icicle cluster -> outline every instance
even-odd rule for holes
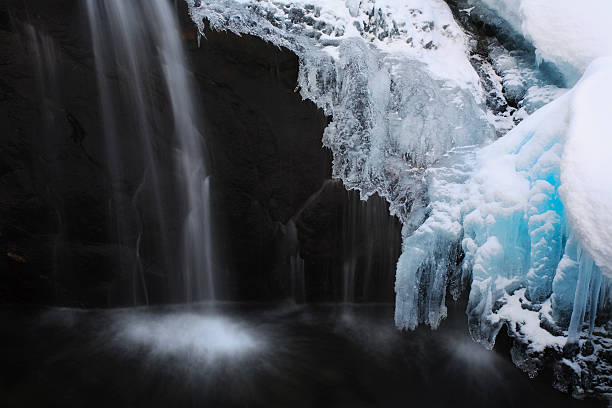
[[[412,329],[423,322],[436,328],[446,315],[446,293],[458,296],[464,284],[472,285],[467,313],[472,337],[491,348],[499,329],[506,323],[513,336],[527,344],[530,351],[541,352],[550,346],[559,350],[568,342],[579,341],[585,321],[593,331],[598,317],[608,313],[610,280],[602,272],[605,249],[590,244],[588,228],[601,240],[610,224],[605,217],[601,227],[579,223],[572,199],[583,189],[563,178],[572,172],[566,159],[573,141],[583,136],[587,146],[597,146],[600,129],[574,128],[585,115],[575,106],[591,83],[611,73],[603,63],[569,93],[547,80],[526,53],[513,53],[497,43],[486,46],[487,56],[470,54],[470,39],[458,26],[446,4],[436,0],[327,2],[203,0],[191,5],[191,14],[203,35],[206,22],[214,29],[254,35],[295,52],[300,59],[298,86],[302,96],[316,102],[332,119],[322,142],[334,152],[333,177],[341,179],[347,188],[360,190],[363,199],[376,192],[390,202],[390,209],[403,223],[403,246],[397,269],[395,320],[399,328]],[[610,103],[592,89],[588,95],[605,107]],[[522,119],[522,123],[499,141],[488,143]],[[517,108],[495,109],[495,101]],[[472,7],[458,12],[470,14]]]

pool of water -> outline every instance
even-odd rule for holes
[[[233,304],[207,304],[103,310],[51,309],[23,310],[5,306],[0,311],[3,323],[0,329],[1,382],[2,406],[183,406],[216,407],[444,407],[453,406],[488,407],[599,406],[595,401],[579,401],[553,390],[549,378],[530,379],[512,364],[506,352],[487,351],[469,338],[463,313],[456,312],[436,331],[422,329],[404,334],[394,327],[392,305],[273,305]]]

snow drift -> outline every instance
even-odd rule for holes
[[[550,62],[557,66],[566,77],[568,85],[573,85],[579,78],[591,61],[599,57],[612,55],[612,31],[608,28],[612,19],[612,3],[606,0],[590,0],[579,2],[568,0],[558,0],[553,2],[522,0],[478,0],[486,5],[507,21],[516,30],[524,35],[536,47],[539,58]]]

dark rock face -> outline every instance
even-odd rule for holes
[[[79,35],[78,19],[74,17],[78,11],[77,3],[50,1],[34,5],[16,1],[3,3],[0,9],[3,23],[0,29],[2,60],[0,79],[2,113],[1,117],[0,190],[1,245],[0,268],[2,272],[0,288],[2,299],[11,301],[104,304],[107,300],[107,286],[112,282],[117,260],[124,260],[118,253],[124,249],[112,244],[105,210],[107,187],[103,166],[92,159],[94,146],[101,141],[99,126],[95,125],[97,115],[95,83],[90,59],[84,54],[85,42]],[[53,43],[57,53],[49,48],[43,53],[42,32],[47,42],[56,37],[61,39]],[[85,138],[82,144],[71,138],[75,129],[85,129]],[[41,66],[45,60],[56,66]],[[70,27],[71,19],[77,23]]]
[[[146,211],[136,211],[133,198],[144,175],[139,149],[128,137],[122,147],[133,164],[121,180],[112,179],[107,158],[93,55],[83,3],[75,0],[1,0],[0,5],[0,130],[0,301],[9,302],[101,306],[142,303],[134,288],[134,270],[142,265],[150,302],[181,301],[167,290],[167,274],[177,273],[172,266],[160,267],[156,261],[156,247],[147,245],[136,259],[136,224],[150,225]],[[197,93],[202,104],[202,130],[208,147],[212,181],[215,246],[217,251],[216,273],[222,299],[276,299],[292,296],[288,247],[302,259],[305,300],[392,300],[395,263],[399,253],[400,227],[380,198],[372,197],[366,205],[337,183],[325,183],[331,175],[331,154],[321,147],[321,137],[328,120],[315,106],[294,92],[298,66],[297,56],[252,37],[207,31],[198,49],[195,30],[184,10],[179,10],[185,48],[198,85]],[[164,137],[169,121],[163,89],[159,93],[159,153],[171,168],[172,148]],[[172,242],[181,220],[167,219],[167,231],[150,231],[151,235],[163,232]],[[117,240],[117,214],[122,214],[127,239]],[[288,244],[290,220],[297,228],[297,244]],[[171,171],[164,167],[158,171],[171,177]],[[345,294],[346,278],[353,289]],[[172,198],[171,189],[163,193]]]
[[[302,101],[294,91],[297,75],[297,58],[292,54],[253,37],[245,36],[240,39],[232,35],[208,31],[198,50],[195,41],[191,41],[189,53],[199,86],[206,117],[206,136],[213,176],[213,211],[221,222],[215,226],[216,245],[224,270],[222,287],[241,298],[268,298],[278,294],[283,280],[281,275],[267,282],[261,277],[276,275],[276,251],[284,237],[283,226],[330,175],[331,154],[321,147],[321,136],[328,119],[310,103]],[[187,33],[194,34],[192,25],[186,25]]]
[[[392,300],[395,264],[399,255],[400,223],[388,215],[388,207],[381,198],[373,197],[364,205],[360,205],[357,192],[348,192],[338,183],[325,183],[331,175],[331,153],[321,147],[321,136],[328,119],[308,101],[303,101],[295,90],[298,62],[294,54],[250,36],[237,37],[230,34],[207,31],[199,48],[191,48],[190,55],[199,84],[208,125],[206,135],[211,153],[215,210],[223,224],[217,226],[218,244],[226,269],[224,286],[232,293],[232,298],[257,299],[290,295],[288,254],[283,250],[288,239],[287,224],[293,218],[298,229],[299,251],[305,262],[305,297],[309,300],[343,300],[343,268],[352,251],[360,252],[362,259],[357,262],[357,275],[365,278],[367,268],[376,270],[371,282],[355,282],[357,286],[367,285],[371,290],[356,296],[362,300]],[[366,230],[368,222],[386,230],[378,237]],[[346,248],[352,236],[360,236],[351,245],[351,250]],[[355,205],[354,214],[348,214]]]

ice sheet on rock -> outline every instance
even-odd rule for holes
[[[607,208],[612,200],[612,189],[595,174],[593,178],[583,177],[578,182],[574,177],[593,169],[591,159],[584,151],[611,161],[610,150],[603,149],[606,127],[597,128],[580,126],[586,119],[590,125],[607,116],[602,111],[610,111],[610,102],[598,94],[606,95],[612,67],[611,60],[600,60],[594,63],[574,89],[538,111],[506,136],[480,152],[482,167],[475,172],[470,183],[474,192],[465,208],[474,208],[466,213],[463,224],[465,231],[463,246],[466,253],[466,266],[472,270],[473,280],[468,312],[472,333],[483,342],[491,344],[496,333],[495,318],[482,318],[497,313],[495,303],[500,297],[499,289],[493,282],[496,276],[516,280],[526,288],[526,298],[539,305],[553,293],[553,316],[562,316],[572,304],[570,331],[570,342],[578,336],[585,316],[595,317],[601,284],[598,265],[608,268],[612,260],[605,248],[593,267],[589,262],[591,254],[604,247],[600,241],[611,232],[612,224],[608,219],[609,211],[601,211],[597,215],[581,213],[597,206]],[[583,154],[568,164],[566,157],[575,157],[576,144],[580,144]],[[571,202],[578,202],[575,206],[576,216],[570,216]],[[600,171],[606,167],[600,159],[597,163]],[[570,262],[578,262],[578,268],[570,269]],[[587,304],[593,305],[590,313],[585,313]],[[510,293],[513,287],[506,285],[503,290]],[[592,108],[594,103],[602,108],[600,112]],[[582,225],[582,235],[574,230]],[[589,116],[594,112],[601,114],[595,118]],[[599,225],[594,225],[593,218],[599,219]],[[588,110],[587,116],[580,108]]]
[[[528,353],[541,353],[546,347],[561,348],[569,325],[572,341],[579,338],[585,325],[610,303],[610,279],[605,277],[612,262],[608,248],[612,199],[604,170],[611,161],[605,112],[611,112],[609,94],[610,62],[599,62],[572,91],[564,91],[542,76],[526,57],[494,44],[487,51],[492,58],[482,60],[482,72],[489,68],[492,92],[516,104],[522,115],[503,122],[483,111],[484,97],[481,84],[469,59],[467,40],[442,1],[368,1],[326,2],[207,0],[191,6],[191,15],[204,33],[204,19],[215,29],[254,35],[293,51],[300,59],[298,87],[302,96],[316,102],[332,119],[322,142],[333,151],[333,175],[365,197],[377,192],[391,203],[390,210],[403,221],[403,247],[397,270],[395,319],[398,327],[413,328],[424,322],[436,328],[446,314],[446,290],[456,297],[462,282],[472,283],[467,313],[472,336],[489,348],[503,324],[507,323],[517,339],[526,341]],[[504,131],[514,126],[513,119],[527,118],[503,138],[483,148],[493,137],[492,123]],[[565,66],[547,54],[532,37],[541,54],[564,70]],[[560,31],[554,40],[564,41]]]
[[[561,0],[552,2],[542,1],[516,0],[479,0],[497,13],[534,44],[541,59],[551,62],[564,74],[569,85],[575,83],[580,77],[591,61],[599,57],[612,55],[612,32],[609,28],[609,24],[612,19],[612,3],[607,0],[592,0],[581,2],[577,2],[570,0]]]
[[[551,101],[561,93],[559,86],[565,86],[563,79],[558,70],[549,64],[537,64],[536,50],[523,36],[482,2],[471,0],[451,0],[447,2],[453,10],[455,17],[470,38],[471,52],[470,61],[479,75],[486,94],[487,113],[490,121],[496,129],[498,136],[502,136],[522,120],[538,108]]]
[[[527,114],[531,114],[541,107],[563,94],[567,90],[554,84],[554,79],[548,73],[541,71],[532,59],[532,55],[524,50],[514,50],[510,51],[498,44],[491,44],[488,48],[488,53],[491,64],[500,77],[504,97],[510,105]]]
[[[472,337],[491,348],[500,328],[506,322],[535,347],[537,343],[530,319],[536,311],[540,320],[547,320],[554,326],[569,328],[570,342],[580,337],[585,321],[592,327],[597,314],[609,300],[601,298],[610,285],[608,269],[612,263],[608,245],[611,230],[612,185],[603,179],[612,160],[612,149],[607,149],[611,137],[605,120],[611,111],[609,78],[612,74],[612,59],[600,59],[592,64],[576,87],[534,113],[504,137],[470,155],[455,156],[454,161],[443,164],[444,172],[430,168],[428,218],[413,234],[404,240],[403,254],[398,265],[396,321],[400,327],[412,328],[422,321],[436,327],[444,313],[444,298],[447,280],[456,267],[449,259],[458,260],[451,243],[460,240],[464,255],[462,266],[466,277],[471,274],[471,289],[467,313]],[[469,171],[455,183],[451,173],[461,165]],[[542,345],[548,338],[552,347],[558,341],[538,333]],[[552,310],[544,316],[540,310],[547,301]],[[519,296],[521,307],[517,308],[513,296]],[[435,304],[422,301],[436,298]]]
[[[413,329],[419,324],[424,323],[436,328],[446,316],[446,287],[450,284],[452,294],[456,299],[462,287],[461,260],[462,253],[460,244],[463,233],[461,218],[462,203],[466,195],[465,184],[475,164],[475,147],[471,146],[452,150],[426,171],[428,190],[427,220],[412,234],[404,227],[402,253],[398,262],[395,288],[396,298],[395,323],[400,328]]]
[[[296,1],[260,2],[226,0],[222,1],[203,1],[190,7],[191,16],[204,32],[204,19],[215,29],[254,35],[295,52],[300,58],[298,86],[302,96],[315,102],[333,119],[325,132],[323,143],[333,151],[333,176],[343,181],[347,188],[359,190],[363,199],[376,192],[391,203],[391,211],[406,223],[410,211],[422,208],[423,170],[452,148],[481,143],[494,135],[481,106],[484,100],[478,76],[469,62],[467,39],[444,2],[416,0],[404,1],[387,0],[363,2]]]

